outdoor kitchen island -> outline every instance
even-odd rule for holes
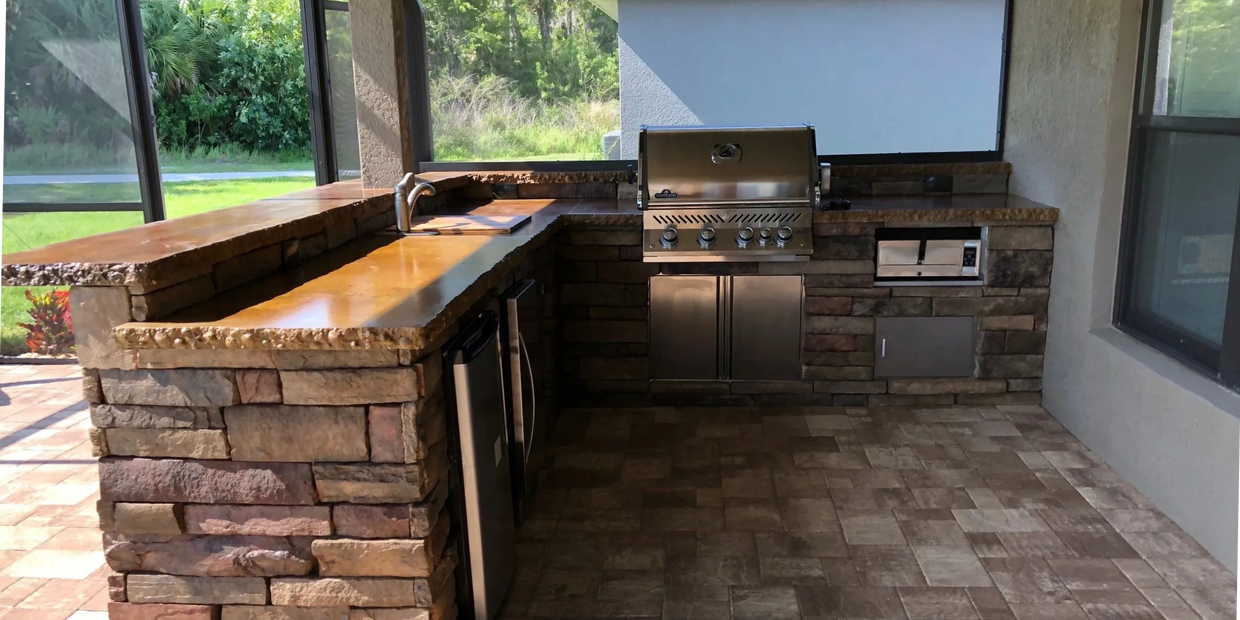
[[[455,527],[448,513],[448,431],[441,349],[461,326],[518,278],[542,283],[540,408],[640,405],[905,406],[1038,404],[1055,209],[1003,194],[853,198],[851,210],[813,213],[814,259],[804,262],[675,266],[642,262],[640,216],[621,176],[557,174],[428,176],[441,189],[432,209],[481,215],[531,214],[531,222],[504,236],[400,237],[379,232],[393,223],[390,192],[363,192],[354,184],[326,186],[296,200],[268,201],[14,255],[3,271],[5,285],[69,285],[100,465],[100,513],[112,583],[113,618],[155,618],[161,613],[229,620],[455,618]],[[667,272],[804,276],[802,377],[786,381],[651,381],[649,371],[649,278]],[[876,231],[893,227],[988,227],[989,245],[986,286],[875,287]],[[918,380],[875,378],[875,317],[976,316],[977,372],[968,378]]]

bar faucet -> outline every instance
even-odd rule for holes
[[[395,203],[397,227],[401,233],[409,233],[412,229],[411,220],[415,211],[415,206],[418,199],[423,196],[432,196],[436,194],[436,190],[433,184],[426,182],[418,183],[410,190],[408,186],[415,178],[415,174],[411,172],[406,174],[402,180],[395,187]]]

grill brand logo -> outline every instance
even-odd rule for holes
[[[678,193],[674,192],[669,189],[665,189],[654,195],[655,198],[664,199],[669,199],[678,198]]]

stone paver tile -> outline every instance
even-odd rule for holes
[[[1179,589],[1219,589],[1235,591],[1236,586],[1236,577],[1214,559],[1178,559],[1148,558],[1147,562],[1170,586]]]
[[[34,578],[14,578],[2,577],[7,583],[6,587],[0,593],[0,608],[11,607],[15,607],[40,588],[48,581],[48,579]]]
[[[1050,567],[1045,560],[1033,558],[983,558],[981,562],[1000,591],[1009,604],[1046,603],[1058,603],[1072,601],[1070,592]]]
[[[755,537],[757,552],[761,557],[793,557],[846,558],[850,556],[850,551],[843,534],[838,531],[788,531],[786,532],[758,532]]]
[[[1076,552],[1071,549],[1053,532],[1000,532],[995,534],[1003,545],[1010,557],[1072,558],[1078,557]]]
[[[725,502],[725,528],[729,530],[770,531],[779,531],[784,528],[781,514],[779,508],[774,501],[746,500],[741,500],[736,502]]]
[[[792,586],[765,586],[761,587],[731,587],[731,616],[733,620],[798,620],[801,616],[799,612],[796,591]]]
[[[1042,519],[1033,511],[1016,509],[980,509],[976,510],[958,509],[952,511],[964,532],[1025,532],[1048,531],[1051,530]]]
[[[81,608],[97,594],[107,586],[104,582],[97,580],[73,579],[52,579],[16,606],[20,608],[53,609],[61,609],[76,610]]]
[[[964,587],[986,587],[992,585],[991,578],[972,549],[966,546],[917,546],[912,549],[929,586]]]
[[[1056,603],[1012,603],[1011,609],[1017,620],[1091,620],[1076,602],[1068,601]]]
[[[788,498],[780,501],[780,511],[784,529],[791,530],[805,530],[840,531],[841,526],[837,512],[831,499],[827,498]]]
[[[19,526],[0,526],[0,550],[7,549],[30,550],[36,548],[60,532],[62,528]]]
[[[668,558],[665,574],[668,584],[685,585],[722,586],[733,585],[759,585],[761,581],[759,561],[757,557],[718,556],[702,557],[673,557]]]
[[[9,609],[0,614],[0,620],[66,620],[77,613],[76,612],[65,610],[31,609]]]
[[[1148,602],[1167,617],[1195,615],[1188,603],[1184,600],[1175,589],[1163,587],[1165,588],[1144,588],[1138,589]]]
[[[664,585],[661,573],[629,573],[616,577],[605,577],[599,588],[594,614],[600,616],[653,616],[661,613],[664,599]]]
[[[812,583],[819,583],[826,579],[826,574],[823,568],[821,559],[814,557],[759,557],[762,585],[788,585]]]
[[[1143,531],[1134,531],[1120,532],[1120,536],[1143,558],[1209,558],[1208,553],[1194,540],[1184,532],[1178,531],[1151,532]]]
[[[1106,509],[1099,512],[1118,532],[1174,532],[1179,531],[1179,527],[1164,514],[1160,511],[1151,509]]]
[[[78,610],[71,615],[65,620],[108,620],[108,615],[107,611],[91,610]]]
[[[892,512],[883,510],[875,511],[860,510],[856,511],[846,511],[842,510],[838,512],[842,529],[849,545],[897,545],[908,544],[899,525]]]
[[[863,586],[919,586],[926,585],[926,579],[911,548],[905,545],[867,545],[852,547],[852,556]]]
[[[93,575],[88,579],[99,581],[105,585],[84,604],[79,608],[86,610],[106,612],[108,603],[110,600],[109,592],[106,586],[106,580]]]
[[[1131,583],[1140,588],[1165,588],[1169,587],[1163,578],[1143,559],[1113,559],[1112,561]]]
[[[877,587],[827,586],[796,586],[797,599],[803,617],[818,619],[861,618],[876,620],[902,620],[907,617],[895,587]]]
[[[98,551],[85,552],[58,550],[37,549],[29,552],[24,556],[0,571],[0,575],[8,576],[52,579],[56,578],[73,579],[85,579],[105,564],[102,552]]]
[[[899,587],[898,592],[910,620],[974,620],[980,618],[965,588],[933,587]]]
[[[915,546],[939,546],[968,545],[969,541],[957,523],[953,520],[944,521],[938,520],[908,520],[899,522],[903,532],[909,544]]]
[[[42,549],[53,549],[73,551],[90,551],[100,549],[102,545],[102,538],[101,534],[97,527],[67,527],[56,534],[37,548]]]

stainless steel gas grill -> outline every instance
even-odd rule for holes
[[[782,127],[642,127],[639,140],[640,207],[643,211],[643,254],[644,262],[807,261],[812,253],[812,211],[830,179],[820,174],[813,125]]]

